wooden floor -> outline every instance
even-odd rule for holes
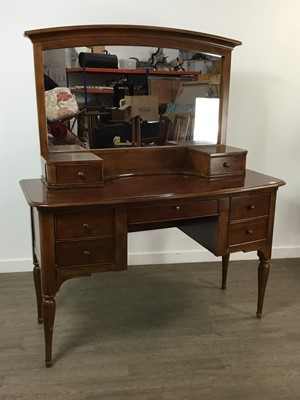
[[[94,400],[197,400],[223,399],[234,400],[295,400],[300,398],[300,259],[273,260],[265,301],[264,316],[260,321],[255,318],[257,286],[256,281],[257,261],[232,262],[229,268],[228,287],[226,291],[220,290],[220,263],[187,264],[154,266],[131,266],[127,272],[97,274],[90,278],[74,279],[64,283],[57,297],[57,309],[54,334],[54,366],[48,370],[44,366],[44,351],[43,328],[37,324],[34,293],[31,273],[0,274],[0,400],[24,399],[29,400],[47,399]]]

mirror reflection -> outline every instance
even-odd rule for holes
[[[154,146],[171,145],[179,141],[195,141],[203,143],[216,143],[219,129],[220,86],[222,66],[222,57],[193,51],[173,49],[130,46],[93,46],[47,50],[43,52],[45,95],[48,133],[48,144],[51,152],[52,146],[64,144],[69,145],[78,145],[85,148],[110,148],[132,146]]]

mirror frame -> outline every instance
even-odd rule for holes
[[[220,88],[219,124],[217,144],[226,144],[226,139],[230,80],[231,54],[234,47],[241,45],[240,41],[218,36],[193,31],[171,28],[141,25],[84,25],[80,26],[70,26],[49,28],[25,31],[24,35],[30,39],[33,45],[38,118],[40,145],[40,152],[43,157],[47,158],[49,153],[47,133],[47,125],[45,103],[44,80],[43,51],[47,50],[85,46],[113,45],[136,46],[143,46],[180,49],[206,53],[216,55],[222,57],[222,66]]]

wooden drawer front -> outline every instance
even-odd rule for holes
[[[228,246],[232,246],[240,244],[258,241],[266,239],[267,233],[268,217],[261,217],[259,218],[254,218],[248,221],[232,223],[229,225],[228,242]]]
[[[230,213],[230,221],[263,216],[267,216],[269,212],[269,203],[270,197],[269,192],[265,194],[253,195],[247,196],[235,197],[231,198]]]
[[[106,236],[114,234],[114,210],[109,209],[107,210],[103,210],[86,212],[66,213],[60,213],[56,215],[56,239],[64,239]]]
[[[135,224],[152,222],[167,221],[183,219],[188,218],[193,218],[205,216],[217,215],[218,211],[218,200],[210,200],[212,201],[207,201],[188,203],[169,205],[149,207],[134,207],[130,209],[129,214],[129,223]]]
[[[56,243],[56,262],[58,267],[62,267],[97,264],[104,263],[110,263],[114,262],[114,238],[105,238],[103,239],[90,239],[78,241],[76,240]]]
[[[92,164],[94,165],[86,164],[78,164],[80,163],[74,165],[70,164],[65,165],[56,167],[56,176],[57,184],[69,184],[71,183],[82,184],[102,182],[102,164]]]
[[[216,175],[239,174],[243,174],[245,169],[245,158],[246,157],[238,155],[240,156],[225,156],[215,157],[211,158],[211,169],[210,174],[212,175]]]

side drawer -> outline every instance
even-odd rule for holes
[[[266,239],[267,235],[268,217],[261,217],[259,218],[254,218],[250,220],[242,222],[234,222],[229,224],[228,241],[228,247],[233,246],[245,243],[253,242],[262,240]]]
[[[231,198],[230,211],[230,219],[231,221],[250,218],[261,216],[267,216],[269,212],[269,206],[270,196],[268,192],[264,194],[252,195],[247,196],[233,197]]]
[[[56,184],[75,184],[84,185],[88,183],[102,183],[103,176],[102,175],[102,164],[93,164],[95,165],[77,163],[76,165],[69,164],[58,166],[56,166]]]
[[[234,155],[230,156],[223,156],[215,157],[211,158],[211,176],[218,175],[241,174],[245,173],[244,172],[245,164],[245,158],[239,155]]]
[[[71,213],[57,213],[55,218],[56,226],[56,239],[64,239],[105,236],[114,234],[114,210],[110,209],[106,209],[108,210],[91,211]]]
[[[210,200],[212,201],[207,201],[187,203],[181,203],[169,205],[155,206],[138,207],[134,207],[130,208],[129,213],[129,224],[149,223],[154,222],[177,220],[189,218],[193,218],[216,215],[218,214],[218,200]]]
[[[87,265],[97,264],[104,263],[113,263],[115,258],[114,253],[114,238],[105,238],[101,239],[88,239],[79,241],[75,240],[63,242],[56,242],[56,263],[58,267],[63,267]]]
[[[225,145],[199,145],[201,146],[190,147],[188,148],[187,163],[188,167],[192,170],[207,178],[210,178],[226,176],[243,176],[245,172],[246,159],[247,151],[242,149],[235,148]]]

